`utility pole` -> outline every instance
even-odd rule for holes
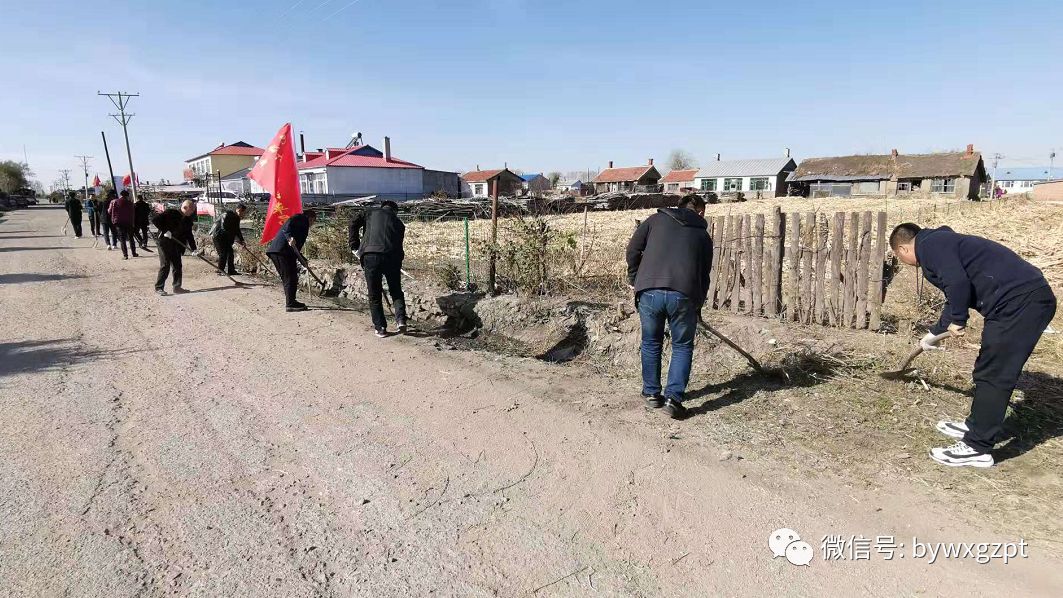
[[[125,111],[129,104],[130,99],[134,97],[139,97],[139,93],[130,94],[119,91],[115,93],[104,93],[98,92],[98,95],[108,97],[120,112],[116,114],[109,115],[122,125],[125,141],[131,181],[130,183],[133,190],[133,202],[137,201],[137,176],[135,171],[133,165],[127,127],[134,114],[127,114]]]
[[[999,160],[1005,157],[999,153],[994,153],[993,158],[993,177],[990,192],[990,199],[996,199],[996,195],[995,190],[996,190]]]
[[[1054,168],[1054,159],[1056,155],[1055,148],[1051,148],[1049,156],[1050,160],[1050,166],[1048,176],[1049,181],[1054,180],[1053,174]]]
[[[88,187],[88,161],[93,158],[92,156],[78,155],[74,156],[81,161],[84,175],[84,193],[86,202],[89,198]]]

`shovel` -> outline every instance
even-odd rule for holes
[[[310,275],[320,286],[320,290],[317,296],[323,296],[326,289],[325,282],[320,279],[313,271],[310,267],[308,260],[304,257],[299,249],[293,244],[289,244],[289,245],[295,253],[299,261],[304,267]],[[291,237],[288,237],[290,242]]]
[[[212,267],[219,271],[224,271],[223,269],[206,258],[201,254],[192,250],[183,242],[175,237],[168,237],[172,240],[179,244],[184,250],[197,257]],[[236,286],[243,286],[243,283],[236,280],[226,273],[226,275]]]
[[[766,372],[756,359],[724,335],[710,325],[699,315],[699,323],[705,330],[718,338],[730,347],[742,355],[759,374],[766,374]]]
[[[898,370],[894,371],[880,373],[880,377],[889,380],[902,380],[915,371],[915,368],[910,367],[913,360],[925,351],[920,343],[912,350],[901,364]],[[947,331],[933,337],[931,344],[935,344],[953,335]]]

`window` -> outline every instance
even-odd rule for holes
[[[473,195],[480,196],[485,194],[485,184],[477,184],[473,186]]]
[[[706,179],[701,179],[700,186],[701,191],[716,191],[716,183],[718,181],[714,178],[708,178]]]
[[[912,188],[912,184],[909,180],[904,182],[898,182],[897,188],[898,192],[910,192]]]
[[[741,191],[743,178],[724,178],[724,184],[723,191],[727,192],[734,191]]]
[[[935,193],[955,193],[955,179],[933,179],[932,184],[931,191]]]
[[[677,183],[669,183],[667,187],[668,191],[675,191],[679,189],[679,184]]]
[[[766,177],[760,177],[756,178],[750,178],[750,191],[762,191],[769,190],[769,179]]]

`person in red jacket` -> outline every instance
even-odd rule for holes
[[[134,234],[135,214],[135,208],[133,202],[129,198],[129,190],[123,190],[118,199],[112,202],[109,208],[109,214],[121,245],[124,260],[128,259],[130,251],[133,257],[138,257],[136,250],[136,239]]]

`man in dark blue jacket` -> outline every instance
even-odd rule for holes
[[[640,224],[627,246],[626,256],[629,283],[635,292],[642,330],[641,351],[643,385],[642,394],[650,407],[663,407],[673,419],[681,419],[687,415],[683,403],[690,374],[697,321],[708,291],[713,247],[704,217],[705,203],[701,197],[692,195],[683,199],[677,208],[663,208]],[[672,353],[666,386],[661,394],[661,355],[665,321],[669,327],[672,344]]]
[[[991,467],[994,463],[991,451],[1004,421],[1009,400],[1024,366],[1056,311],[1056,299],[1041,271],[1001,244],[979,237],[955,233],[951,228],[924,229],[907,222],[896,227],[890,237],[891,247],[902,263],[922,267],[924,278],[945,293],[946,302],[940,318],[920,343],[925,350],[937,349],[932,338],[947,331],[958,337],[965,333],[969,309],[975,309],[985,318],[980,350],[973,372],[975,390],[970,416],[963,422],[941,421],[936,428],[946,435],[960,440],[952,446],[932,449],[931,456],[936,462],[952,466]]]
[[[381,207],[370,207],[353,219],[348,229],[350,250],[358,257],[366,278],[371,317],[376,336],[382,338],[387,337],[387,321],[382,304],[383,290],[382,280],[387,280],[389,294],[392,298],[398,331],[405,334],[407,327],[407,317],[401,277],[404,254],[403,246],[405,227],[397,214],[397,204],[391,200],[382,202]]]
[[[297,250],[301,251],[306,241],[311,227],[316,220],[316,212],[308,210],[298,214],[294,215],[287,220],[267,247],[266,253],[274,264],[282,280],[282,284],[285,296],[285,306],[287,312],[307,311],[307,306],[296,299],[298,284]]]

